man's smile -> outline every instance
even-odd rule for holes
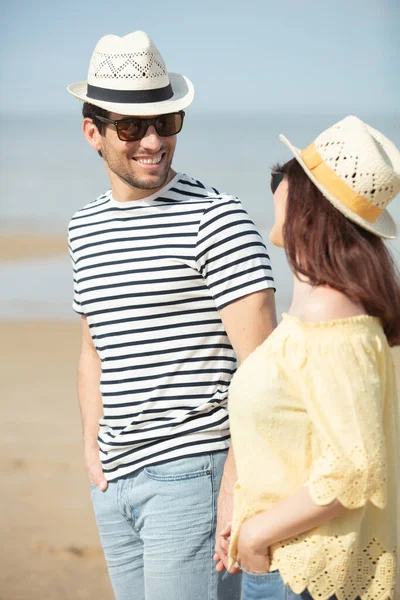
[[[165,152],[160,152],[155,155],[149,156],[143,156],[141,155],[132,157],[132,159],[143,167],[148,168],[159,166],[166,154]]]

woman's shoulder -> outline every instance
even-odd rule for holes
[[[287,321],[286,330],[289,326],[297,335],[293,336],[307,346],[311,343],[311,347],[325,346],[330,349],[335,345],[344,346],[349,349],[352,344],[360,345],[362,339],[368,345],[382,342],[384,334],[381,323],[379,318],[368,314],[364,307],[354,302],[346,295],[331,288],[321,286],[313,289],[308,298],[286,315]]]
[[[302,321],[311,323],[326,322],[366,315],[364,307],[356,303],[343,293],[335,289],[324,286],[318,286],[312,290],[307,300],[301,307],[298,316]]]

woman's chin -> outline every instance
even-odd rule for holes
[[[276,231],[276,227],[273,227],[269,235],[269,238],[272,244],[277,247],[284,248],[283,237],[283,236],[281,231]]]

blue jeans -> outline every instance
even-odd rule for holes
[[[283,581],[278,570],[264,574],[255,574],[249,573],[243,570],[242,581],[242,596],[241,600],[312,600],[310,594],[306,591],[300,594],[294,593]],[[336,596],[332,596],[329,600],[337,600]]]
[[[92,499],[101,540],[116,600],[240,600],[241,576],[216,573],[213,559],[215,538],[217,499],[227,450],[173,461],[149,467],[110,483],[106,491],[102,493],[96,486],[92,486]]]

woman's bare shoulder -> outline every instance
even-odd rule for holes
[[[365,309],[360,305],[354,302],[343,293],[330,287],[319,286],[312,291],[307,301],[302,308],[302,314],[301,318],[305,321],[310,322],[328,321],[352,317],[366,314]]]

